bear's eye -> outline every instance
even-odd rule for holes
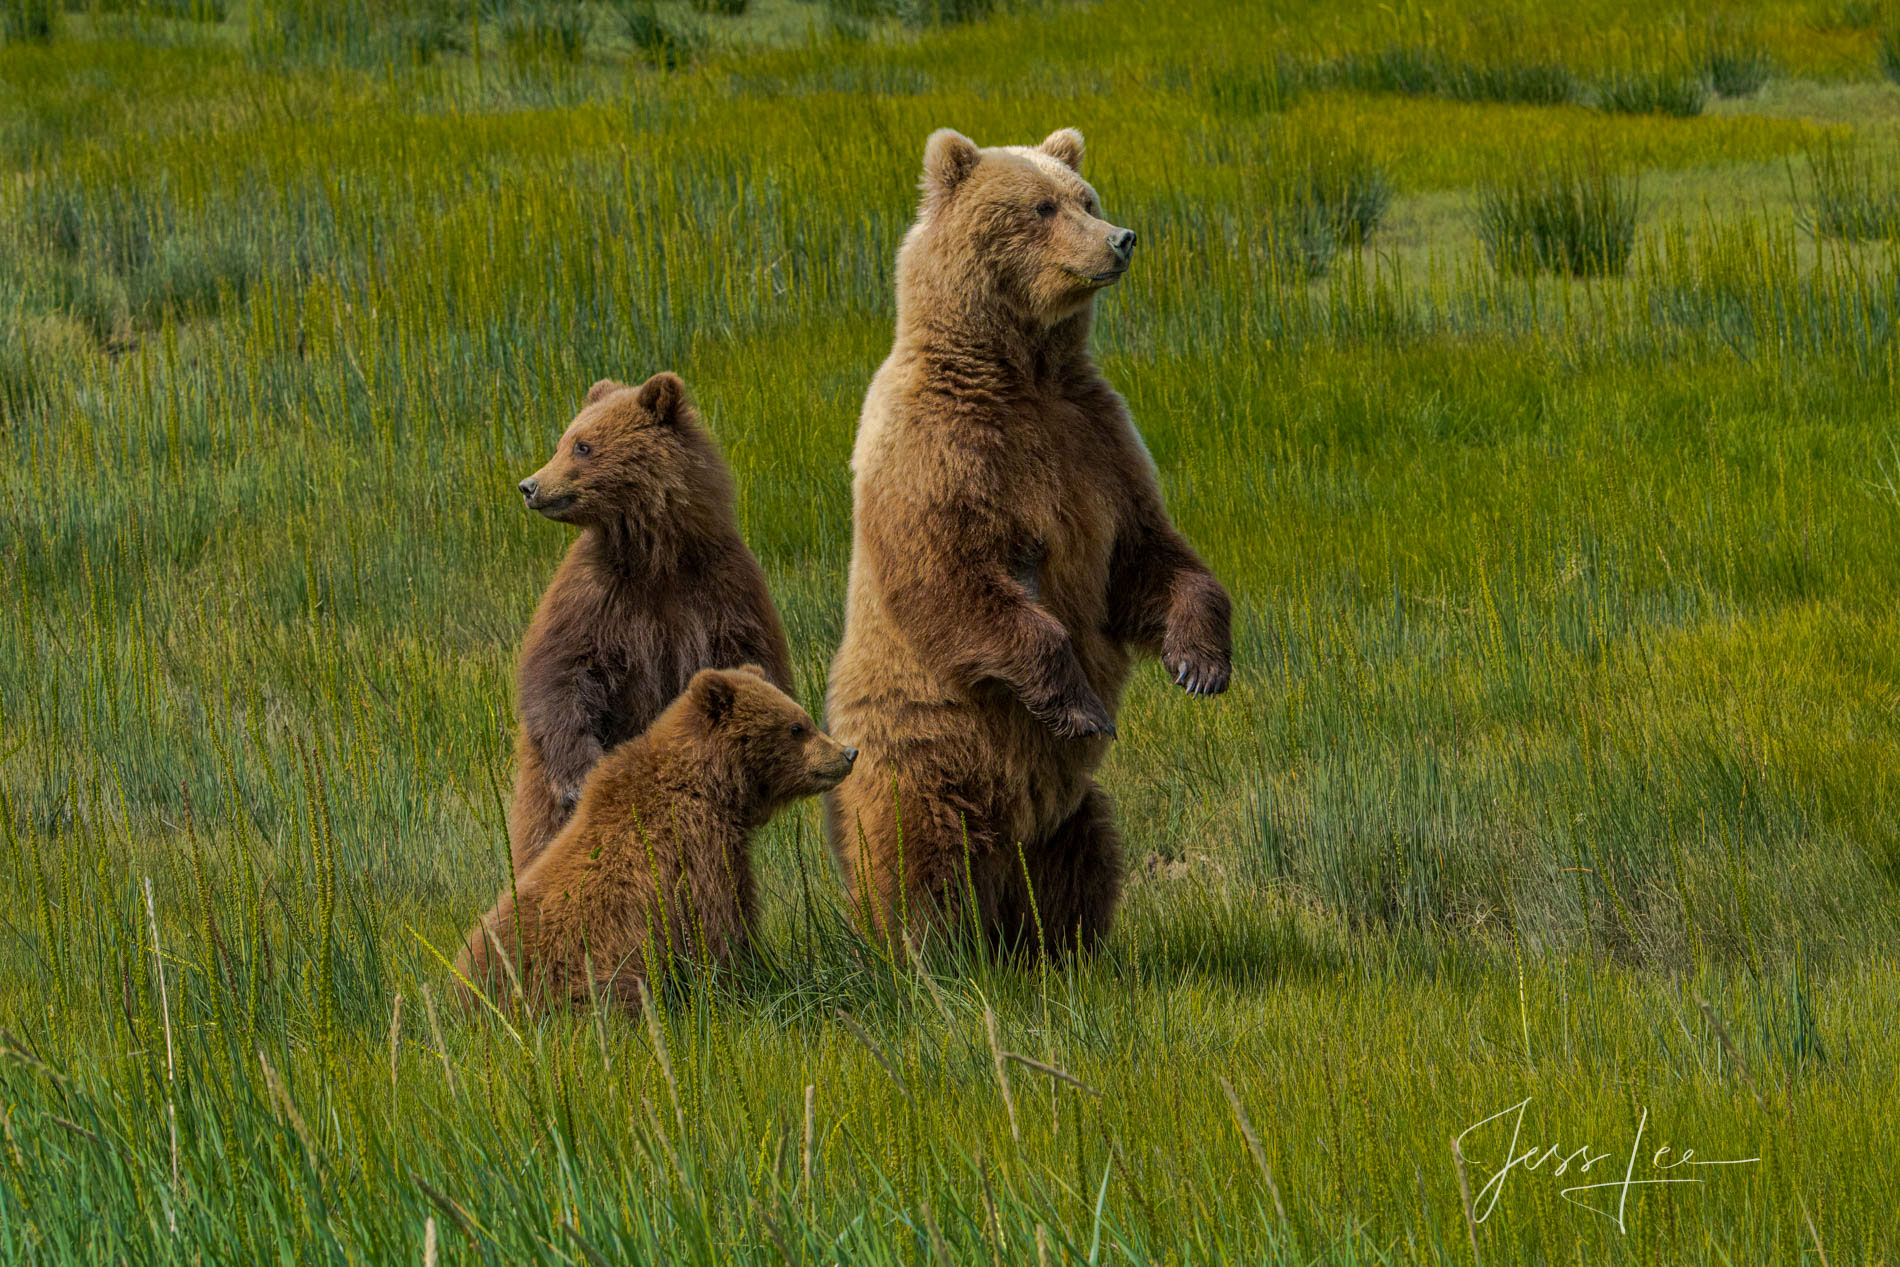
[[[591,446],[586,442],[577,440],[573,446],[573,453],[578,456],[585,456],[591,452]]]
[[[1038,216],[1045,219],[1053,217],[1057,209],[1054,201],[1046,199],[1037,204],[1035,209]]]
[[[790,727],[790,734],[795,738],[802,738],[806,733],[806,727],[801,723],[793,723]]]

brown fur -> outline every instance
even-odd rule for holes
[[[748,836],[789,802],[835,786],[856,756],[819,730],[802,708],[749,665],[739,670],[702,670],[646,732],[609,752],[589,775],[574,818],[533,864],[522,871],[466,939],[456,967],[461,976],[498,1000],[514,988],[496,953],[507,955],[531,1004],[538,1008],[600,999],[625,1003],[637,997],[634,984],[663,966],[724,963],[745,944],[756,917],[755,887],[748,852]]]
[[[922,209],[899,254],[897,341],[867,394],[854,455],[854,539],[845,636],[831,673],[827,723],[868,757],[827,800],[831,844],[876,929],[962,922],[958,900],[974,897],[976,921],[997,944],[1017,945],[1039,926],[1049,946],[1091,945],[1106,932],[1120,892],[1122,859],[1107,800],[1091,779],[1114,734],[1114,715],[1136,653],[1157,654],[1182,687],[1199,696],[1223,692],[1230,673],[1229,597],[1166,516],[1150,457],[1119,398],[1087,354],[1093,299],[1127,264],[1112,242],[1123,232],[1098,217],[1094,192],[1076,173],[1083,141],[1065,128],[1035,148],[979,149],[953,131],[933,134],[926,150]]]
[[[736,529],[730,473],[674,376],[662,372],[635,389],[608,379],[595,383],[548,463],[520,486],[529,507],[553,519],[583,527],[542,598],[523,643],[517,680],[517,770],[509,827],[513,865],[520,872],[566,824],[585,776],[605,751],[643,731],[700,669],[758,663],[781,690],[792,690],[789,650],[761,570]]]

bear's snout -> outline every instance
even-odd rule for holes
[[[854,764],[859,752],[858,748],[852,747],[846,747],[843,752],[843,757],[848,766]]]
[[[532,476],[519,481],[517,488],[527,502],[532,503],[538,489],[538,481]]]
[[[1120,229],[1109,234],[1108,243],[1110,248],[1124,265],[1130,260],[1137,238],[1135,231],[1128,229]]]

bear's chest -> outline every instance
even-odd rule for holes
[[[1105,596],[1120,518],[1121,499],[1116,463],[1094,427],[1072,407],[1051,409],[1050,426],[1042,429],[1033,444],[1026,445],[1015,507],[1022,520],[1022,536],[1029,544],[1023,579],[1043,602],[1067,616],[1097,616]]]

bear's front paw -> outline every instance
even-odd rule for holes
[[[1116,737],[1116,727],[1100,701],[1092,697],[1085,700],[1060,703],[1039,717],[1054,734],[1063,739],[1083,739],[1105,736],[1111,739]]]
[[[1190,650],[1164,652],[1163,663],[1177,685],[1192,695],[1199,697],[1209,697],[1221,694],[1228,688],[1231,674],[1230,658],[1226,655]]]

